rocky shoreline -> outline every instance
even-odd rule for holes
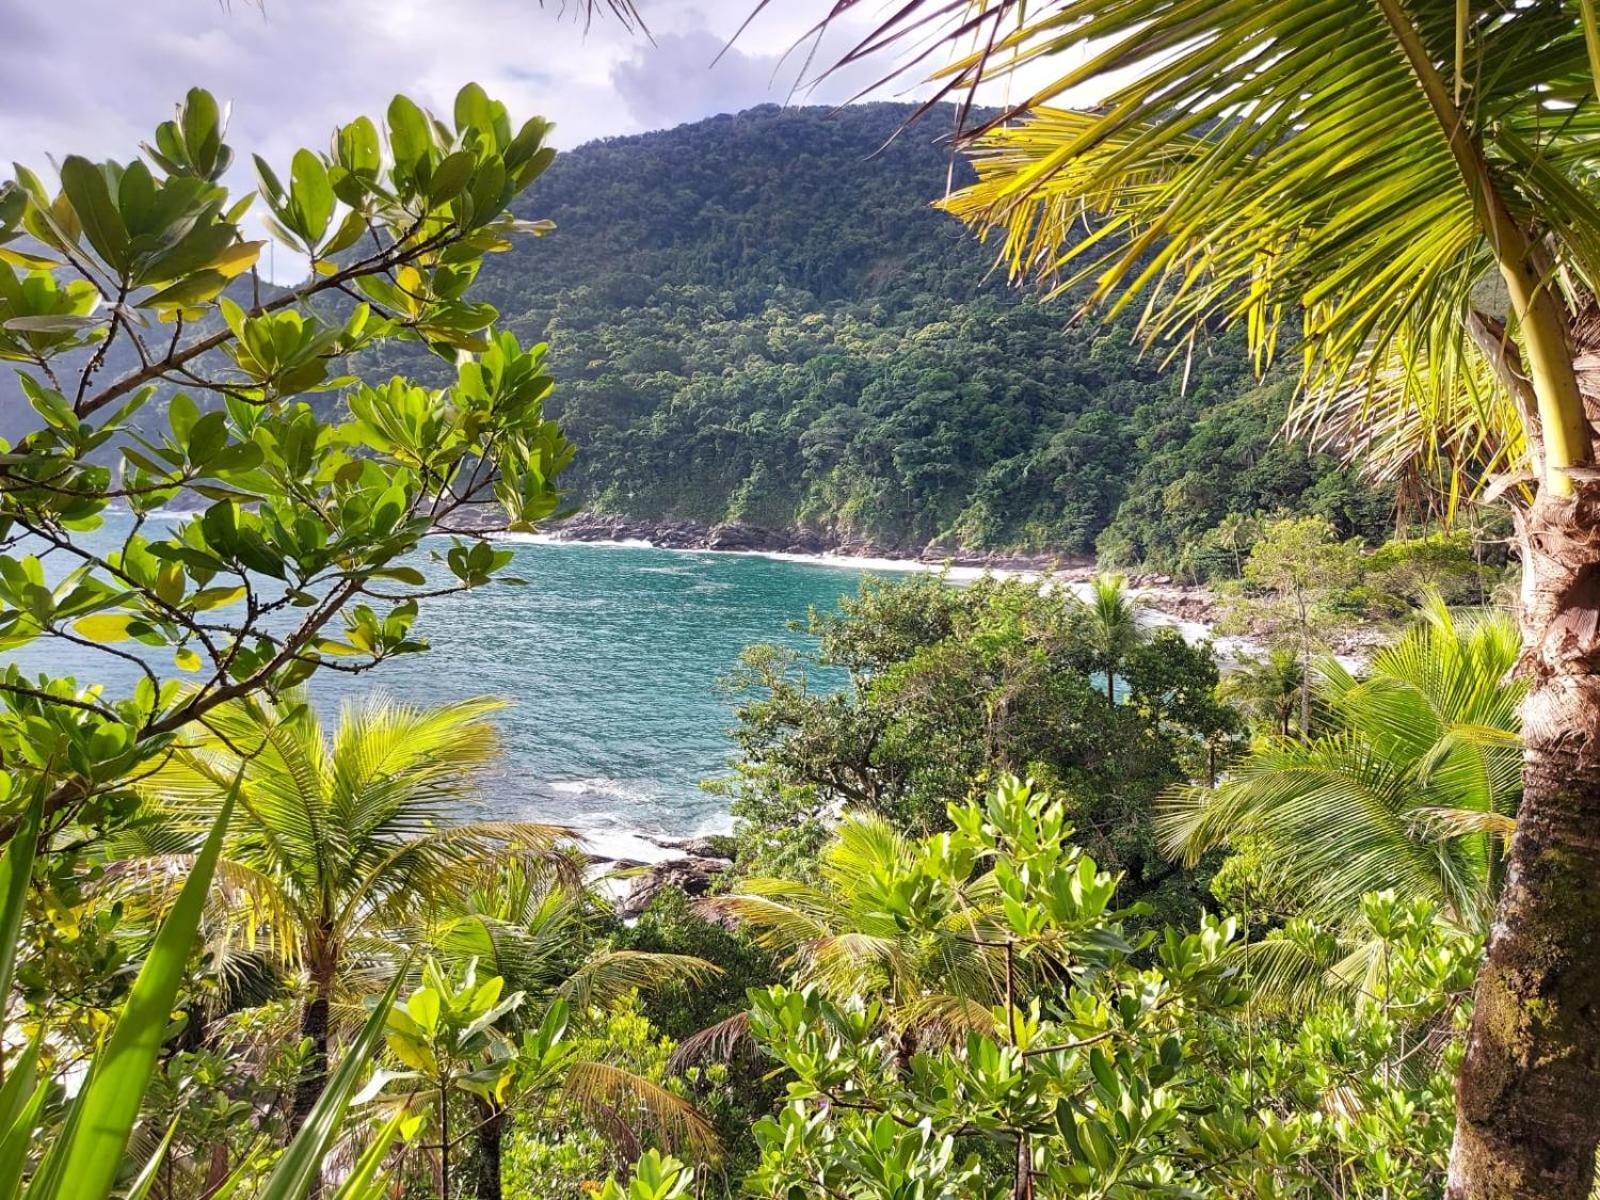
[[[555,540],[585,543],[636,542],[660,549],[831,557],[889,561],[931,568],[1048,574],[1070,583],[1087,581],[1097,570],[1093,558],[1080,555],[979,550],[938,542],[920,546],[888,545],[812,528],[774,529],[738,522],[712,524],[680,519],[650,520],[581,511],[563,520],[546,524],[545,532]],[[1179,622],[1211,625],[1217,617],[1217,601],[1208,588],[1180,583],[1169,576],[1132,574],[1128,580],[1146,606]]]
[[[978,551],[933,542],[921,547],[890,545],[845,537],[831,531],[812,528],[773,529],[741,522],[708,523],[676,519],[649,520],[580,511],[564,520],[547,523],[546,532],[558,540],[581,542],[635,541],[666,549],[829,556],[899,560],[924,564],[1009,570],[1093,573],[1092,559],[1052,554],[1031,554],[1007,551]]]

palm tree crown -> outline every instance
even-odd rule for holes
[[[362,997],[375,993],[397,968],[406,942],[394,934],[460,895],[475,865],[514,852],[548,855],[565,831],[530,823],[468,821],[480,775],[494,760],[498,742],[488,717],[502,702],[482,698],[439,708],[419,707],[374,694],[346,704],[331,740],[302,694],[275,701],[262,697],[222,707],[208,717],[207,728],[140,785],[152,812],[142,834],[146,850],[160,853],[187,852],[215,819],[236,776],[242,775],[238,805],[224,845],[223,878],[231,883],[212,929],[223,949],[243,947],[270,955],[305,978],[302,1034],[313,1042],[313,1062],[302,1082],[296,1118],[321,1088],[331,1028],[344,1016],[360,1019]]]
[[[1518,655],[1518,631],[1500,615],[1460,623],[1435,599],[1417,626],[1376,656],[1369,671],[1359,679],[1332,658],[1320,662],[1317,688],[1328,713],[1329,729],[1308,742],[1278,734],[1262,739],[1235,774],[1214,790],[1192,787],[1169,793],[1157,818],[1158,833],[1168,851],[1192,861],[1207,850],[1248,837],[1262,841],[1284,882],[1317,916],[1337,922],[1356,919],[1363,894],[1392,888],[1407,899],[1426,899],[1473,932],[1485,930],[1494,904],[1499,864],[1521,791],[1517,709],[1525,686],[1505,679]]]

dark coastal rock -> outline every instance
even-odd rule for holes
[[[642,914],[662,891],[669,888],[677,889],[690,898],[698,898],[707,895],[716,879],[733,866],[732,862],[724,858],[689,857],[671,859],[655,864],[636,877],[628,894],[614,906],[617,915],[625,919],[633,919]]]

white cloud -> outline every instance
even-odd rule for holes
[[[127,157],[189,87],[198,83],[233,103],[231,142],[280,162],[299,144],[322,145],[333,126],[362,112],[378,115],[396,90],[445,112],[459,85],[475,78],[519,115],[538,113],[556,121],[558,144],[569,146],[596,136],[641,131],[789,96],[794,71],[774,73],[780,55],[805,28],[804,14],[821,6],[798,2],[759,20],[717,66],[711,64],[755,0],[645,0],[642,6],[656,42],[599,17],[587,29],[568,0],[347,0],[0,0],[0,77],[6,80],[7,101],[0,113],[0,156],[42,166],[48,152]]]

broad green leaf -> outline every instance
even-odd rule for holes
[[[60,172],[63,189],[91,245],[117,274],[125,274],[128,266],[129,236],[121,216],[112,200],[105,177],[98,167],[85,158],[74,155],[66,157]]]
[[[109,643],[125,640],[132,636],[128,628],[136,619],[132,614],[94,614],[74,622],[73,628],[80,636],[97,643]]]
[[[326,233],[334,207],[335,200],[326,169],[320,158],[308,150],[301,149],[294,155],[291,165],[291,202],[310,249],[315,249],[321,242]]]

